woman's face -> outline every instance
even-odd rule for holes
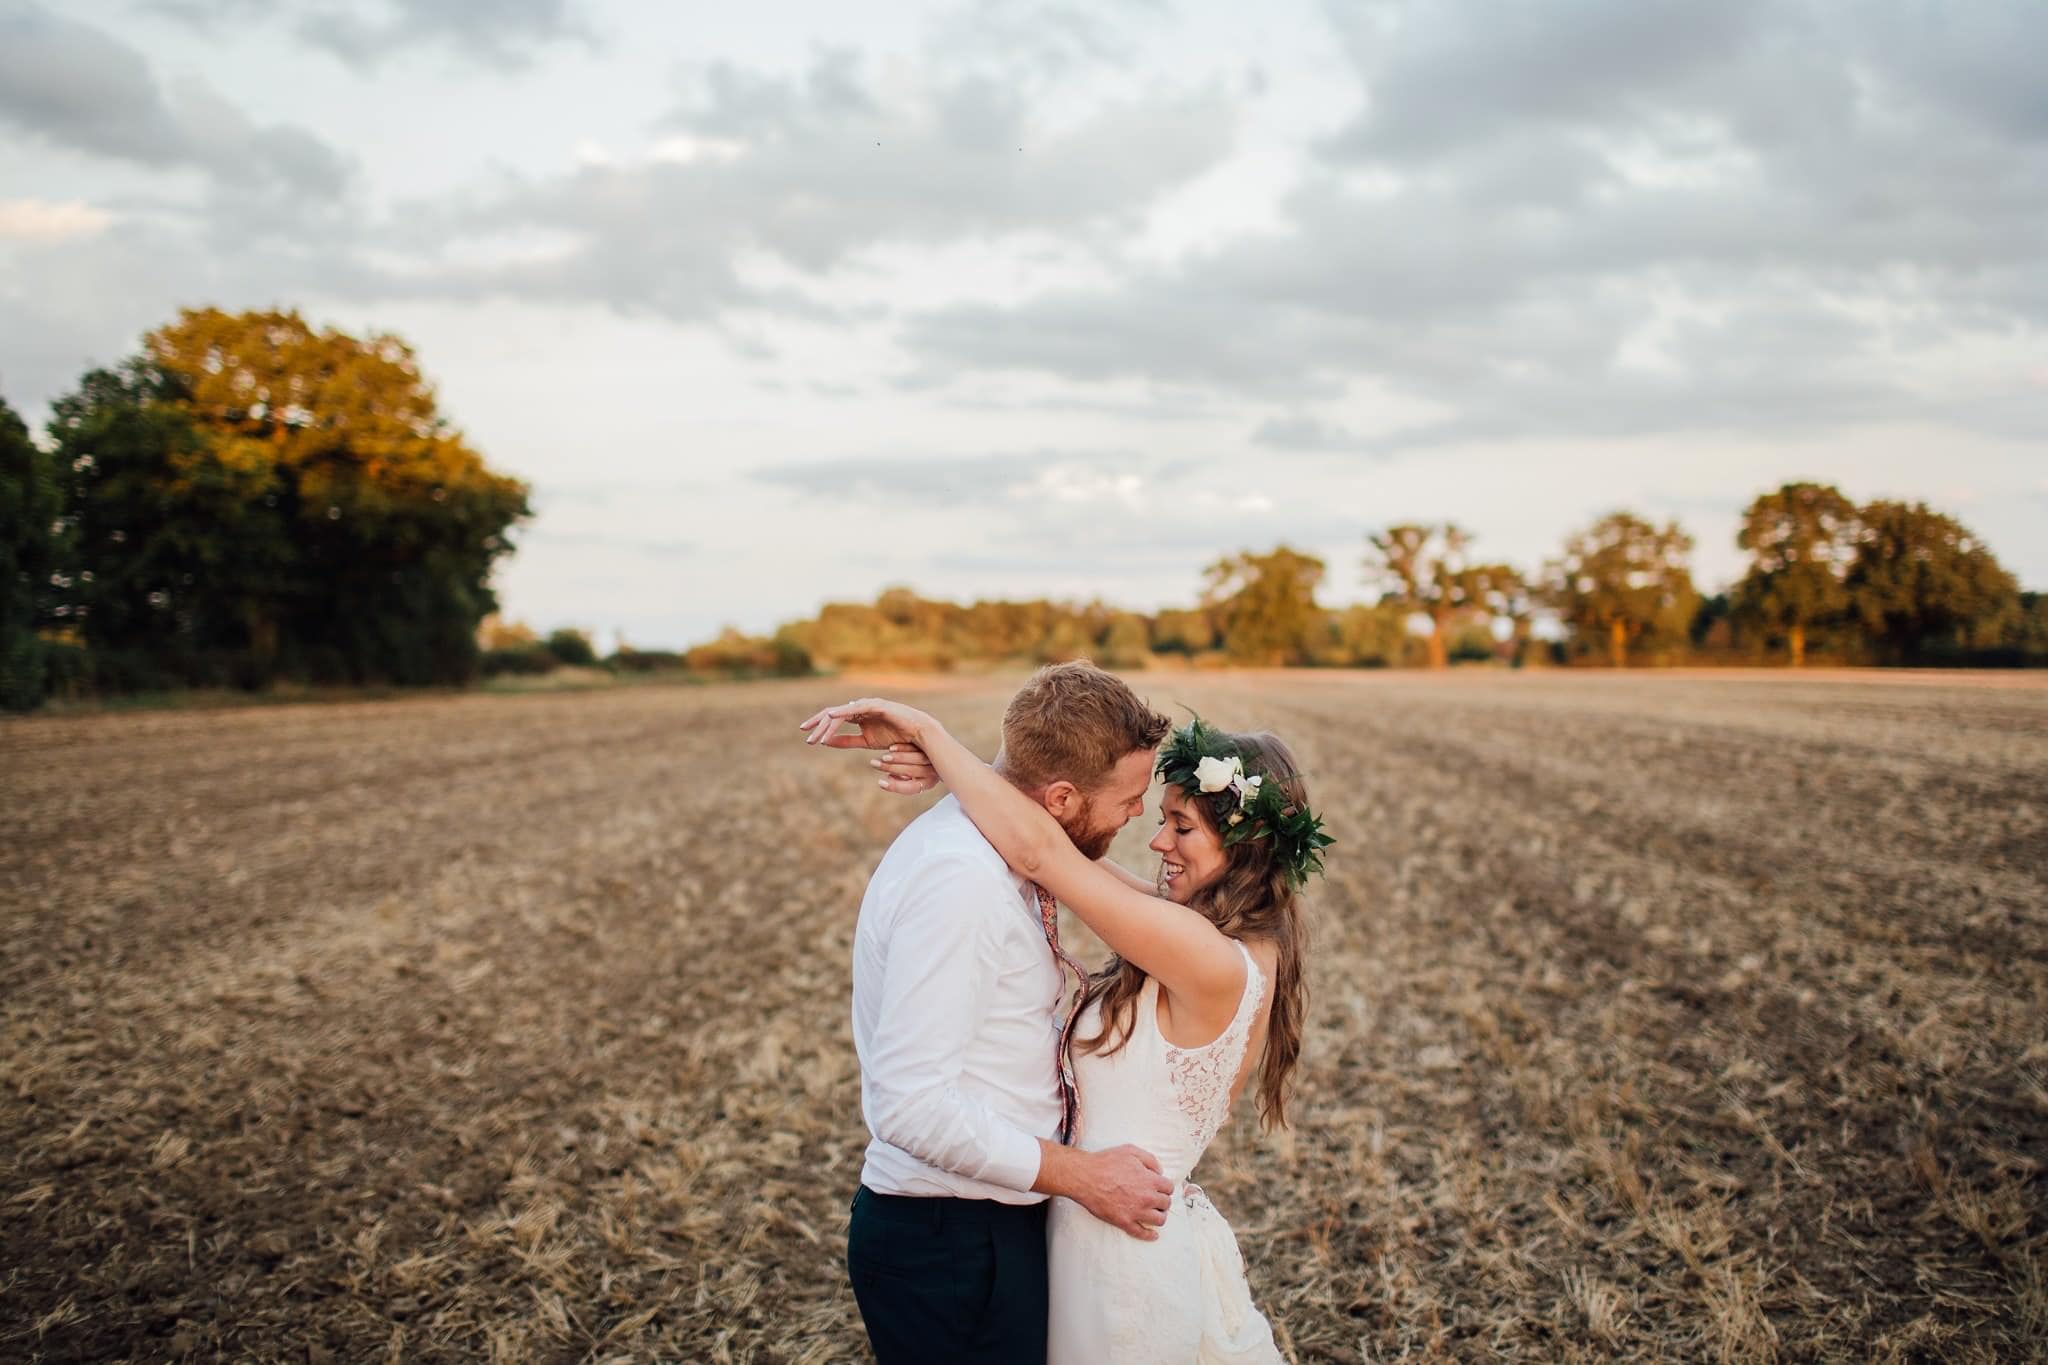
[[[1197,891],[1214,881],[1223,871],[1227,860],[1219,836],[1210,828],[1191,799],[1177,784],[1169,783],[1163,787],[1161,827],[1148,847],[1161,856],[1162,864],[1158,885],[1162,895],[1178,904],[1187,904]]]

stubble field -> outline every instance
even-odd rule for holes
[[[817,682],[38,719],[0,723],[0,1359],[845,1360],[866,1353],[842,1267],[845,1214],[864,1141],[847,1017],[849,935],[866,873],[917,804],[878,793],[857,758],[802,749],[795,721],[864,685]],[[1271,726],[1295,744],[1339,843],[1315,893],[1314,1001],[1292,1132],[1257,1135],[1244,1108],[1197,1174],[1241,1236],[1256,1296],[1296,1359],[2043,1359],[2048,1333],[2048,688],[1884,678],[1138,674],[1139,690],[1233,727]],[[988,754],[1006,685],[1000,681],[894,684]],[[1118,846],[1143,868],[1150,814]]]

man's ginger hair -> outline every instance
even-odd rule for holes
[[[1003,718],[1000,767],[1013,784],[1026,791],[1039,790],[1056,781],[1066,780],[1085,794],[1101,788],[1118,762],[1133,751],[1155,749],[1171,728],[1169,719],[1156,713],[1121,680],[1086,659],[1043,667],[1011,698]]]

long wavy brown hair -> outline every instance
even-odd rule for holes
[[[1257,1090],[1263,1127],[1285,1126],[1285,1094],[1300,1053],[1307,992],[1302,969],[1306,938],[1301,905],[1274,850],[1273,839],[1244,840],[1225,849],[1225,869],[1210,883],[1194,893],[1189,905],[1233,939],[1270,939],[1278,948],[1267,1033],[1257,1077]],[[1084,1052],[1114,1054],[1130,1040],[1139,995],[1149,974],[1115,955],[1089,980],[1076,1009],[1100,1001],[1100,1029],[1093,1038],[1074,1037],[1072,1046]],[[1229,732],[1220,736],[1243,761],[1248,774],[1277,785],[1295,807],[1307,804],[1307,792],[1292,751],[1274,734]],[[1219,793],[1190,795],[1188,803],[1211,833],[1221,829],[1237,799],[1228,789]]]

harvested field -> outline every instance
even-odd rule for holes
[[[849,932],[867,871],[917,805],[876,792],[858,758],[803,750],[794,723],[851,685],[814,682],[32,719],[0,728],[0,1359],[839,1360],[865,1354],[841,1258],[863,1136],[847,1017]],[[2043,1359],[2048,1344],[2048,690],[2036,684],[1476,674],[1141,675],[1140,689],[1235,727],[1271,725],[1296,745],[1340,843],[1318,891],[1312,1028],[1291,1133],[1256,1136],[1242,1111],[1199,1174],[1241,1236],[1256,1293],[1297,1359]],[[977,681],[898,684],[988,753],[1005,686]],[[1118,847],[1142,867],[1149,816]]]

